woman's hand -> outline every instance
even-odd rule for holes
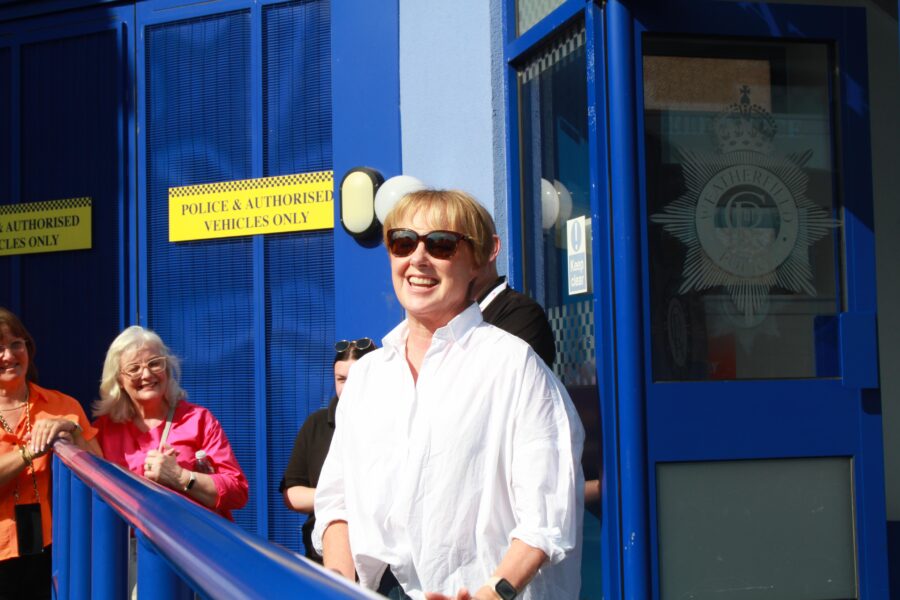
[[[145,459],[144,472],[145,477],[160,484],[180,492],[182,488],[180,481],[184,469],[177,463],[176,451],[173,447],[166,445],[163,451],[153,450],[149,451]]]
[[[25,435],[24,439],[28,444],[28,448],[34,458],[44,455],[49,451],[53,442],[60,438],[64,438],[71,439],[71,435],[76,431],[77,427],[76,423],[70,420],[60,418],[38,419],[33,426],[30,433]]]

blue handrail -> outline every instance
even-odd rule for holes
[[[191,598],[192,590],[209,599],[270,598],[285,595],[327,599],[382,598],[349,582],[296,554],[245,531],[236,525],[175,493],[82,450],[64,441],[55,442],[54,474],[53,572],[55,597],[59,599],[108,598],[117,600],[126,597],[127,547],[126,524],[134,527],[138,541],[138,592],[141,600],[160,598]]]

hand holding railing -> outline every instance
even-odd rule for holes
[[[79,449],[64,440],[55,443],[54,479],[53,568],[57,598],[124,598],[127,546],[126,525],[132,525],[139,540],[138,590],[141,600],[191,595],[184,584],[208,598],[272,598],[286,595],[327,599],[372,598],[380,597],[341,578],[296,554],[247,532],[229,521],[165,488]],[[171,577],[160,577],[161,570]],[[152,571],[153,577],[140,575]]]

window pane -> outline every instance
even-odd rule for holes
[[[587,74],[584,28],[578,28],[560,37],[519,71],[522,191],[524,287],[546,310],[555,336],[557,354],[553,369],[567,388],[581,416],[587,435],[583,457],[586,480],[599,480],[601,459],[599,402],[596,373],[593,298],[590,292],[569,294],[567,241],[572,219],[585,218],[588,226],[580,228],[582,247],[590,247],[590,196],[587,106]],[[600,531],[599,507],[588,504],[585,516],[581,599],[601,598]]]
[[[681,39],[650,37],[644,39],[644,104],[653,366],[655,380],[680,380],[837,377],[837,315],[840,311],[840,224],[834,190],[832,107],[830,47],[820,43]]]
[[[564,2],[564,0],[516,0],[517,30],[519,36],[526,31]]]
[[[849,458],[815,458],[687,463],[664,463],[657,466],[660,591],[661,599],[690,598],[697,600],[843,600],[857,597],[852,479],[852,464]]]

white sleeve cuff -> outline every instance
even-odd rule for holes
[[[566,544],[562,538],[560,530],[554,528],[535,531],[536,530],[520,527],[516,527],[510,532],[509,537],[510,544],[514,538],[519,540],[529,546],[542,551],[548,558],[550,564],[557,564],[565,558],[568,552],[572,550],[574,546],[574,540],[572,544]]]
[[[347,515],[345,510],[334,510],[320,515],[316,513],[316,522],[311,536],[314,549],[321,556],[323,556],[323,535],[328,526],[337,521],[347,521]]]

